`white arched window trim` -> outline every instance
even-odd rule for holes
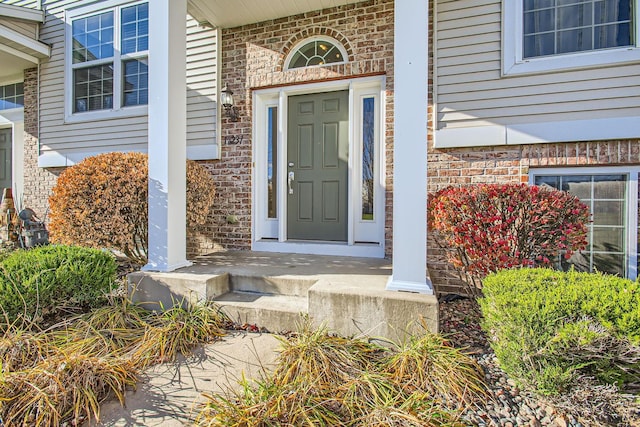
[[[343,64],[348,62],[348,54],[342,43],[332,37],[326,36],[313,36],[304,39],[294,45],[290,51],[285,61],[285,70],[296,69],[306,67],[291,67],[291,62],[298,51],[309,43],[314,42],[323,41],[331,44],[340,51],[343,61],[326,63],[326,64],[306,66],[309,67],[319,67],[329,65]]]

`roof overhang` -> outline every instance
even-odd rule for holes
[[[271,0],[267,1],[263,0],[188,0],[188,13],[202,24],[209,24],[214,27],[230,28],[279,18],[358,2],[363,0]]]
[[[17,32],[5,26],[0,25],[0,62],[2,66],[0,70],[0,78],[4,78],[21,72],[25,69],[38,65],[42,59],[50,58],[51,46]]]
[[[44,12],[41,10],[11,5],[1,4],[0,2],[0,17],[15,19],[37,23],[44,23]]]

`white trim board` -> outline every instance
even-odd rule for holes
[[[103,151],[95,151],[89,152],[85,151],[79,152],[62,153],[53,151],[40,154],[38,158],[38,164],[39,168],[67,167],[78,163],[88,157],[96,155],[119,150],[107,150]],[[218,159],[218,144],[212,144],[210,145],[187,146],[187,159],[192,160],[207,160]],[[147,148],[142,149],[125,150],[128,152],[138,152],[147,153]]]
[[[44,23],[44,12],[41,10],[18,6],[12,5],[0,4],[0,16],[2,17],[11,18],[39,23]]]
[[[435,148],[452,148],[486,146],[515,145],[568,142],[640,138],[640,117],[617,117],[600,119],[563,121],[502,125],[495,125],[441,129],[435,131],[434,144]]]

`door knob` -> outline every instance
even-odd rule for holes
[[[289,171],[288,174],[288,180],[287,178],[288,186],[288,190],[290,195],[294,194],[293,193],[293,190],[292,183],[294,180],[294,178],[295,176],[293,171]]]

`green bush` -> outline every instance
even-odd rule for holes
[[[86,309],[100,305],[104,300],[106,293],[113,289],[116,278],[116,265],[114,257],[109,253],[99,250],[68,246],[45,246],[27,250],[16,251],[0,262],[0,306],[10,321],[23,314],[28,319],[35,319],[42,315],[54,314],[61,309]]]
[[[629,280],[597,273],[562,272],[539,268],[525,268],[501,271],[485,277],[483,290],[485,297],[479,300],[484,318],[482,325],[490,338],[491,344],[502,367],[510,376],[521,384],[544,394],[553,394],[563,391],[582,375],[594,377],[604,383],[630,387],[640,385],[640,284]]]

